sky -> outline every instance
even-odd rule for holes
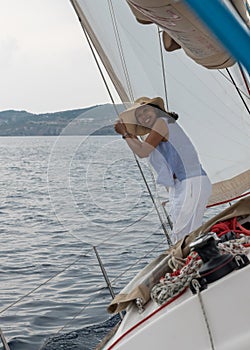
[[[96,66],[77,17],[69,0],[0,0],[0,65],[1,73],[0,96],[0,111],[13,109],[18,110],[24,110],[33,113],[53,112],[72,109],[83,108],[88,106],[111,102]]]

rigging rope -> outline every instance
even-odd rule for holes
[[[153,196],[150,188],[148,184],[142,169],[138,160],[135,154],[133,152],[135,159],[135,160],[141,173],[143,179],[149,193],[150,197],[152,201],[156,211],[159,219],[161,223],[161,226],[164,232],[167,239],[167,242],[170,247],[173,246],[173,243],[167,230],[166,225],[163,219],[162,218]]]
[[[50,282],[53,279],[58,276],[72,266],[79,260],[84,256],[87,256],[87,254],[85,254],[77,257],[77,259],[76,259],[64,268],[43,282],[32,290],[26,294],[22,296],[7,306],[0,310],[0,314],[4,313],[6,311],[12,307],[19,303],[28,296],[29,296],[39,289],[43,286]]]
[[[88,253],[92,251],[92,247],[83,255],[79,256],[72,262],[65,267],[32,290],[4,308],[4,309],[0,310],[0,314],[6,311],[19,303],[25,298],[29,296],[45,285],[65,271],[76,264],[82,257],[88,256]],[[67,325],[71,324],[74,319],[79,315],[98,297],[96,294],[106,290],[106,286],[103,286],[103,283],[96,287],[96,292],[94,296],[81,310],[74,314],[72,318],[62,327],[56,332],[56,334],[60,332],[65,329]],[[133,264],[119,275],[114,278],[111,282],[112,283],[119,279],[120,277],[124,275],[140,262],[152,253],[156,248],[162,244],[162,241],[155,246],[155,247],[150,250],[144,255],[141,257]],[[119,232],[125,231],[129,227],[142,220],[147,214],[146,214],[128,226],[124,228]],[[103,240],[102,243],[110,239],[110,237]],[[154,234],[154,233],[145,238],[146,240]],[[49,340],[49,338],[42,346],[46,345]],[[114,235],[118,233],[116,232]],[[73,237],[77,238],[76,236]],[[83,242],[79,239],[83,243]]]
[[[151,292],[151,297],[158,305],[162,305],[177,295],[189,286],[191,280],[194,278],[200,277],[199,272],[200,268],[203,263],[200,257],[195,251],[191,251],[189,255],[185,260],[185,265],[171,273],[167,272],[164,277],[162,277],[158,283],[152,287]],[[250,239],[249,236],[244,236],[244,235],[236,239],[218,243],[218,247],[222,255],[223,254],[230,253],[234,256],[240,254],[247,254],[249,251],[248,244]],[[183,263],[176,260],[176,265],[173,260],[173,266],[179,266]]]
[[[115,36],[116,36],[118,49],[120,53],[122,64],[128,87],[131,99],[133,100],[133,94],[129,76],[125,61],[121,43],[118,30],[116,21],[114,11],[112,4],[110,0],[108,0]],[[79,259],[83,257],[81,254],[75,261],[71,263],[62,270],[57,273],[42,283],[37,287],[25,295],[20,298],[15,302],[0,311],[2,313],[11,307],[15,305],[28,296],[33,293],[40,288],[75,264]],[[88,35],[84,26],[82,26],[88,43],[102,78],[111,100],[113,105],[116,110],[116,113],[119,114],[116,107],[113,97],[108,85],[101,68]],[[163,228],[165,233],[165,224],[162,219],[151,192],[137,158],[135,158],[140,170],[156,210],[161,222]],[[168,103],[166,83],[165,71],[163,59],[161,39],[160,41],[161,57],[162,67],[164,86],[165,95],[167,107],[168,109]],[[239,94],[239,89],[236,85],[228,70],[228,72],[231,79]],[[172,243],[167,233],[166,235],[169,246],[170,245],[171,247]],[[158,28],[158,33],[160,36],[160,31]],[[249,110],[246,105],[246,107],[249,113]],[[135,222],[130,225],[132,226]],[[141,220],[140,218],[137,222]],[[79,239],[76,235],[75,237]],[[102,243],[104,243],[104,239]]]
[[[6,311],[19,303],[25,298],[29,296],[58,276],[62,273],[69,269],[71,267],[75,265],[81,258],[86,257],[87,257],[90,252],[92,252],[92,246],[90,249],[86,251],[83,255],[79,255],[74,261],[70,263],[61,270],[56,273],[50,277],[33,289],[24,295],[17,299],[17,300],[10,304],[6,307],[0,310],[0,314],[4,313]],[[125,231],[128,227],[132,226],[143,219],[147,214],[145,214],[140,218],[136,221],[119,231],[119,233]],[[75,236],[70,233],[73,237],[78,239],[81,242],[85,244],[87,242],[85,242],[81,240],[76,236]],[[110,239],[110,235],[109,237],[103,240],[98,246],[106,241]],[[117,236],[117,231],[113,234]]]
[[[249,95],[250,97],[250,87],[245,75],[245,73],[241,64],[239,62],[238,64],[239,68],[244,82]]]
[[[133,97],[132,87],[128,71],[126,64],[124,55],[121,42],[118,28],[114,11],[111,0],[108,0],[108,3],[111,17],[113,26],[114,33],[116,38],[117,46],[119,51],[122,64],[127,83],[129,90],[131,100],[134,101],[134,95]],[[173,244],[167,230],[164,222],[159,211],[154,199],[151,191],[144,174],[139,161],[137,157],[134,152],[133,152],[136,163],[139,169],[150,196],[158,216],[161,223],[162,228],[166,236],[169,247],[170,246],[174,245]],[[162,67],[163,73],[163,77],[165,93],[167,105],[168,105],[167,96],[166,83],[164,67],[163,61],[162,48],[161,44],[160,43],[161,53]]]
[[[234,83],[224,74],[226,73],[224,73],[220,70],[217,71],[226,79],[226,80],[232,84]],[[239,90],[245,97],[249,99],[250,95],[249,97],[243,90],[242,91],[238,85],[237,84],[237,89],[239,89]]]
[[[209,324],[207,315],[204,303],[203,302],[203,301],[199,286],[194,282],[193,284],[195,289],[196,289],[197,294],[201,308],[205,323],[206,323],[206,327],[208,332],[209,340],[210,340],[211,348],[213,350],[215,350],[213,337],[212,334],[211,329]]]
[[[106,286],[101,286],[104,284],[99,285],[100,289],[97,290],[94,295],[87,304],[83,306],[80,310],[81,311],[77,311],[70,320],[55,332],[54,336],[58,334],[68,326],[89,306],[92,304],[92,303],[98,296],[101,292],[107,289]],[[132,269],[130,268],[135,266],[145,258],[152,252],[155,250],[155,246],[154,248],[148,251],[147,254],[146,254],[139,259],[132,265],[127,269],[113,279],[112,278],[111,283],[115,282],[117,280],[122,276]],[[41,350],[49,342],[50,338],[48,338],[43,344],[41,348],[38,350]],[[156,247],[160,246],[163,243],[161,242],[159,243],[158,243]],[[152,235],[153,234],[149,235],[152,236]]]
[[[131,96],[131,100],[134,100],[128,72],[125,61],[121,43],[118,29],[117,24],[115,19],[114,10],[112,5],[111,0],[108,0],[108,3],[111,17],[115,36],[117,42],[117,46],[119,51],[122,64],[128,85],[128,88],[130,92]],[[85,36],[100,73],[110,97],[112,103],[117,115],[119,115],[119,113],[117,109],[111,92],[109,88],[106,80],[101,68],[90,40],[87,32],[83,24],[81,23]],[[133,151],[136,162],[150,195],[156,210],[162,226],[163,231],[167,238],[168,244],[172,246],[172,243],[162,218],[156,205],[149,187],[146,180],[139,162],[136,156]]]
[[[186,258],[186,262],[184,266],[180,269],[172,273],[166,273],[164,277],[160,281],[160,282],[153,287],[151,291],[151,296],[152,300],[156,302],[159,306],[163,304],[177,295],[187,287],[190,283],[193,278],[198,277],[198,272],[202,264],[202,261],[196,252],[191,252],[189,256]]]
[[[111,90],[110,90],[104,75],[102,71],[101,67],[98,60],[93,47],[90,40],[87,32],[83,24],[82,26],[86,39],[91,51],[97,66],[100,74],[107,90],[109,96],[111,100],[116,113],[118,115],[119,113],[112,95]]]
[[[166,77],[164,61],[163,54],[162,42],[161,37],[162,29],[161,31],[159,25],[158,28],[158,34],[160,50],[161,65],[162,71],[163,80],[164,88],[165,98],[167,110],[169,110],[168,96],[167,91]]]
[[[114,33],[116,40],[117,45],[120,56],[123,69],[125,77],[127,83],[128,91],[130,96],[130,100],[133,101],[134,101],[134,97],[131,83],[129,75],[123,50],[118,29],[116,18],[113,6],[111,0],[108,0],[108,4],[112,21]]]
[[[250,111],[245,101],[242,96],[240,91],[235,82],[235,81],[228,68],[226,68],[226,70],[232,82],[236,89],[236,90],[240,97],[245,107],[249,114],[250,114]]]
[[[81,311],[77,311],[70,320],[56,331],[53,336],[57,335],[58,334],[68,326],[89,306],[92,304],[92,303],[98,296],[101,292],[107,289],[106,285],[105,287],[101,286],[104,284],[102,284],[98,286],[101,288],[97,290],[94,295],[87,304],[83,306],[80,310]],[[145,258],[159,246],[163,243],[161,242],[160,242],[153,248],[147,252],[148,253],[144,255],[140,258],[133,264],[127,269],[113,279],[112,278],[111,283],[115,282],[116,281],[122,276],[126,274],[131,268],[135,266]],[[47,345],[50,339],[49,337],[42,345],[42,347],[38,350],[41,350],[46,345]],[[152,234],[148,237],[150,237],[154,234]]]
[[[131,100],[133,100],[133,93],[128,72],[125,61],[121,43],[114,13],[111,1],[108,0],[111,10],[111,15],[116,37],[119,44],[118,47],[121,57],[125,75]],[[83,257],[81,254],[75,261],[71,263],[62,270],[57,273],[53,276],[48,279],[41,284],[30,292],[18,299],[18,300],[7,307],[0,311],[2,313],[11,307],[15,305],[25,298],[33,293],[66,270],[70,267],[74,265],[77,261]],[[103,73],[91,43],[87,33],[84,27],[83,28],[84,32],[88,43],[92,52],[94,58],[107,90],[109,95],[117,114],[119,114],[116,107],[113,97]],[[136,157],[136,161],[143,177],[150,195],[151,196],[163,228],[165,225],[161,218],[161,217],[151,192],[139,163],[138,159]],[[168,104],[165,73],[163,58],[162,56],[162,65],[164,86],[166,101],[167,108],[168,108]],[[169,245],[173,245],[171,241],[167,234],[166,235]],[[87,306],[86,304],[77,314],[77,315],[81,313]],[[60,331],[65,328],[66,325],[59,330]],[[161,54],[162,52],[162,44],[161,46]],[[94,298],[88,303],[90,304]],[[250,110],[246,107],[248,111]]]
[[[129,266],[129,268],[125,270],[113,279],[110,281],[112,282],[110,283],[115,282],[121,277],[124,275],[139,263],[144,259],[148,257],[150,253],[151,253],[158,247],[162,245],[163,239],[162,241],[158,243],[155,247],[148,251],[147,252],[147,253],[135,261],[135,263]],[[148,236],[151,237],[151,236],[152,235]],[[165,236],[164,239],[165,241]]]
[[[216,114],[218,116],[224,119],[227,114],[223,113],[217,108],[206,100],[207,99],[202,99],[194,93],[194,89],[190,86],[185,86],[187,85],[183,84],[182,80],[178,79],[175,76],[175,81],[182,86],[185,87],[186,92],[188,93],[197,100],[197,101],[202,103],[204,107],[210,110]],[[233,85],[232,81],[222,72],[218,70],[217,72],[219,72],[229,83]],[[217,96],[214,89],[209,87],[210,86],[206,86],[213,95],[217,98],[219,98],[218,94]],[[201,78],[196,72],[192,72],[198,80],[202,82],[205,86],[205,83]],[[229,106],[224,101],[220,99],[221,101],[227,109],[231,112],[231,110]],[[187,70],[188,68],[187,62],[186,62],[182,59],[180,59],[182,65],[186,66]],[[242,90],[241,92],[249,99],[250,97],[246,95]],[[238,128],[237,124],[234,124],[234,127]],[[236,141],[234,138],[234,142],[240,142],[240,140]],[[214,75],[211,76],[215,79]],[[217,79],[216,78],[217,83],[219,83]],[[223,132],[223,130],[220,131]],[[242,128],[241,131],[242,133]]]
[[[162,208],[164,215],[166,219],[171,230],[173,230],[173,224],[167,211],[165,207],[165,206],[168,201],[169,200],[166,200],[160,203],[160,200],[159,195],[157,190],[157,186],[154,175],[152,170],[152,166],[149,164],[150,165],[149,167],[151,178],[153,182],[155,191],[155,197],[159,207]]]

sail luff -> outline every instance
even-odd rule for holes
[[[130,100],[122,84],[119,79],[115,73],[109,60],[107,56],[97,38],[89,23],[80,6],[79,5],[77,0],[70,0],[71,3],[79,18],[81,25],[87,33],[88,34],[95,49],[98,54],[100,59],[106,70],[119,96],[123,102],[127,102]]]

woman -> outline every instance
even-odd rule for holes
[[[117,133],[121,134],[133,152],[141,158],[149,157],[150,162],[158,174],[157,183],[165,186],[169,189],[170,203],[170,213],[173,224],[173,233],[176,240],[180,239],[194,230],[202,224],[202,220],[208,199],[211,193],[211,183],[200,163],[196,150],[188,137],[176,121],[179,116],[175,113],[167,112],[164,107],[164,102],[160,97],[152,98],[143,97],[138,99],[132,107],[120,114],[120,120],[116,122],[114,127]],[[147,134],[145,141],[138,140],[137,135],[144,135]]]

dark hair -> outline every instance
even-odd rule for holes
[[[136,114],[137,109],[138,109],[143,106],[148,105],[154,107],[156,110],[158,119],[159,118],[168,118],[168,122],[170,123],[174,123],[178,118],[179,117],[177,113],[173,112],[168,112],[162,109],[158,106],[154,104],[148,103],[149,104],[144,104],[137,108],[135,112],[135,117],[138,123],[140,122],[138,120]]]
[[[168,112],[166,113],[176,121],[179,117],[179,115],[177,113],[173,112]]]
[[[161,111],[165,113],[169,116],[171,117],[176,121],[178,119],[179,115],[177,113],[173,112],[168,112],[162,109],[158,106],[154,104],[149,104],[151,103],[147,104],[155,108],[156,108]]]

